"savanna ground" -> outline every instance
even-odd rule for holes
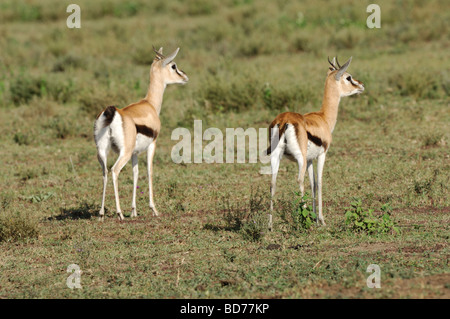
[[[449,1],[377,1],[381,8],[381,29],[368,29],[366,7],[374,1],[276,1],[236,0],[214,1],[75,1],[81,8],[81,29],[66,28],[66,1],[6,1],[0,3],[0,157],[0,298],[408,298],[450,298],[449,245],[449,68],[449,32],[450,10]],[[201,119],[205,128],[264,128],[282,111],[310,112],[320,108],[328,56],[339,55],[341,63],[353,55],[349,72],[367,87],[362,95],[342,99],[336,128],[324,171],[324,216],[328,226],[297,229],[290,215],[297,188],[297,165],[284,159],[280,167],[272,233],[264,227],[268,210],[270,175],[258,174],[263,164],[175,164],[171,159],[173,129],[184,126],[192,132],[194,119]],[[97,113],[108,104],[122,107],[145,96],[149,69],[154,56],[152,46],[165,48],[165,53],[181,46],[176,62],[191,77],[187,86],[167,88],[161,114],[162,126],[154,162],[155,202],[163,216],[154,218],[148,207],[148,184],[145,153],[141,155],[137,219],[117,220],[111,182],[108,187],[106,221],[96,220],[101,201],[102,178],[93,139],[93,122]],[[360,198],[364,208],[379,216],[382,204],[392,206],[391,218],[400,232],[372,233],[356,232],[347,226],[345,214],[354,197]],[[132,186],[131,164],[126,165],[119,179],[122,209],[129,217]],[[69,289],[66,284],[68,264],[80,266],[82,289]],[[376,263],[381,269],[381,289],[368,289],[366,268]],[[115,155],[109,157],[109,167],[114,163]]]

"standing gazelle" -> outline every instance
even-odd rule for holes
[[[162,47],[157,51],[155,50],[156,56],[150,68],[150,82],[147,93],[144,99],[136,103],[131,104],[121,110],[111,105],[105,109],[98,115],[94,125],[94,136],[97,149],[97,156],[103,170],[103,194],[100,212],[100,220],[104,218],[105,197],[107,182],[107,155],[110,148],[119,154],[118,158],[112,168],[112,175],[115,197],[117,213],[120,220],[124,218],[120,207],[118,189],[118,176],[121,170],[128,161],[132,158],[133,174],[132,217],[136,217],[136,193],[138,174],[138,154],[147,150],[147,157],[149,185],[149,203],[154,215],[158,215],[153,199],[152,178],[152,163],[161,123],[159,117],[165,88],[169,84],[185,84],[188,80],[187,75],[179,69],[173,61],[179,51],[178,47],[173,53],[166,57],[162,53]]]
[[[298,162],[299,170],[298,181],[302,197],[304,193],[304,177],[307,168],[311,187],[313,202],[313,211],[316,212],[316,196],[318,187],[318,198],[319,212],[317,221],[325,225],[322,210],[322,176],[325,159],[332,140],[332,134],[337,120],[338,108],[341,97],[360,93],[364,91],[363,83],[355,79],[346,71],[351,62],[352,57],[341,67],[334,58],[332,63],[328,60],[331,66],[327,74],[321,111],[309,113],[303,115],[291,112],[286,112],[278,115],[269,126],[271,137],[270,146],[267,151],[271,158],[271,171],[272,175],[271,188],[271,210],[273,210],[273,199],[276,189],[276,180],[281,158],[286,155],[289,159]],[[317,158],[317,171],[318,179],[316,182],[312,161]],[[272,228],[272,216],[269,214],[269,228]]]

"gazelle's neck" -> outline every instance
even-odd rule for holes
[[[163,100],[163,96],[166,86],[166,84],[160,79],[155,75],[152,72],[150,75],[150,82],[147,93],[145,99],[156,109],[158,116],[160,113]]]
[[[338,110],[340,99],[340,94],[337,82],[335,84],[333,79],[328,78],[325,85],[325,88],[321,111],[324,115],[331,132],[333,131],[337,120]]]

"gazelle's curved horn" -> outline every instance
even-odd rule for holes
[[[160,60],[164,59],[165,57],[162,53],[163,49],[161,46],[159,50],[155,50],[157,49],[153,46],[153,49],[156,54],[157,58]]]
[[[339,69],[335,76],[336,80],[339,81],[341,77],[345,72],[350,64],[351,63],[352,57],[350,57],[348,61],[341,67]]]
[[[175,51],[166,57],[164,59],[162,63],[164,67],[165,66],[174,60],[176,56],[177,55],[180,48],[177,48]]]
[[[333,62],[331,62],[328,56],[328,61],[331,66],[335,69],[339,69],[335,66],[335,62],[334,64],[335,61],[335,58],[333,58]]]

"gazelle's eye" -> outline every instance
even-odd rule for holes
[[[176,64],[173,64],[172,67],[173,70],[176,70],[177,66],[176,68]]]
[[[350,82],[351,82],[351,76],[349,76],[345,79]]]

